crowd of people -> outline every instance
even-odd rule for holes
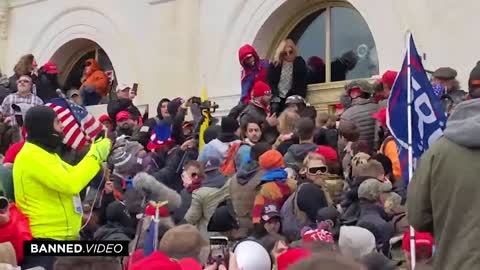
[[[243,70],[241,80],[241,100],[226,117],[206,119],[200,117],[200,104],[193,98],[160,99],[154,118],[141,113],[132,101],[135,96],[132,84],[117,84],[115,98],[108,103],[107,112],[98,119],[106,132],[94,139],[83,150],[75,150],[65,144],[61,118],[52,108],[42,105],[58,95],[57,69],[54,63],[46,63],[39,70],[32,54],[22,57],[8,80],[0,78],[0,90],[3,100],[1,108],[0,141],[3,164],[0,168],[0,263],[25,269],[209,269],[251,270],[352,269],[411,269],[411,243],[415,245],[416,269],[469,269],[475,269],[477,258],[463,243],[466,236],[477,237],[475,208],[469,208],[475,198],[477,169],[470,163],[477,158],[478,101],[480,85],[480,66],[475,67],[469,78],[469,94],[459,89],[456,70],[442,67],[433,73],[432,85],[450,117],[444,137],[425,155],[409,187],[408,200],[396,143],[387,126],[386,105],[398,72],[387,70],[379,80],[358,80],[347,83],[333,114],[318,111],[306,101],[306,84],[318,73],[319,59],[303,60],[292,40],[284,40],[272,61],[260,59],[254,48],[248,44],[239,49],[239,59]],[[73,240],[125,240],[130,242],[128,257],[78,257],[24,256],[23,243],[31,239],[56,241]],[[66,98],[79,105],[98,104],[108,93],[109,82],[94,59],[86,60],[82,88],[67,94]],[[228,249],[219,255],[212,239],[228,239]],[[409,226],[416,228],[414,242],[410,238]],[[201,121],[209,121],[207,130],[200,130]],[[459,170],[463,170],[466,180],[457,178]]]

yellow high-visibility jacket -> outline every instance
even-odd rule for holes
[[[14,192],[17,206],[25,215],[29,217],[32,234],[34,238],[48,238],[58,240],[74,240],[78,238],[81,225],[82,211],[79,193],[93,178],[100,169],[100,163],[93,157],[88,155],[75,166],[68,165],[56,154],[50,153],[36,145],[27,142],[18,154],[15,161],[13,171]]]

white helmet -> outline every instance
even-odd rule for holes
[[[246,240],[237,244],[234,249],[234,253],[236,257],[237,264],[239,269],[248,270],[271,270],[273,265],[272,260],[268,252],[262,245],[255,241],[251,240]]]

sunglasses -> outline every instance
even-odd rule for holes
[[[29,83],[32,81],[28,80],[18,80],[17,83]]]
[[[328,171],[328,167],[326,165],[322,165],[324,166],[312,167],[308,168],[308,173],[313,175],[317,175],[326,174]]]

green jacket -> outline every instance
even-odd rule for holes
[[[77,165],[73,166],[66,163],[56,154],[50,153],[36,145],[27,142],[16,157],[13,172],[14,192],[17,206],[29,219],[33,238],[48,238],[58,240],[73,240],[78,237],[81,225],[82,210],[79,193],[93,178],[100,169],[99,162],[93,157],[87,154]]]
[[[14,201],[14,197],[13,182],[12,170],[4,167],[5,166],[0,165],[0,186],[3,187],[4,196],[8,198],[9,200]]]
[[[444,133],[444,137],[439,139],[421,158],[420,164],[416,169],[412,179],[408,186],[407,213],[409,224],[419,231],[429,232],[433,234],[437,248],[434,258],[434,270],[454,270],[480,269],[480,226],[480,135],[480,100],[471,100],[459,104],[447,123],[447,127]]]

